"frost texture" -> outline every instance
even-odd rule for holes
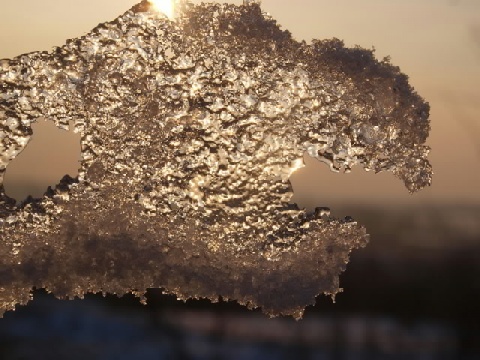
[[[81,133],[82,159],[78,180],[66,178],[40,200],[29,200],[19,207],[0,190],[0,312],[28,302],[32,286],[44,287],[60,298],[82,297],[85,292],[98,291],[121,294],[132,290],[141,296],[146,288],[160,287],[182,299],[204,297],[213,300],[234,299],[253,308],[259,306],[269,315],[289,314],[300,318],[306,305],[314,303],[315,296],[321,293],[334,295],[339,291],[338,276],[345,268],[351,250],[365,245],[368,238],[365,229],[352,220],[337,220],[320,211],[312,215],[288,203],[293,193],[288,178],[300,165],[304,152],[330,165],[332,171],[346,171],[358,164],[375,171],[391,171],[402,179],[411,193],[431,183],[431,168],[426,158],[429,149],[423,145],[429,133],[428,106],[408,84],[407,77],[387,61],[376,61],[371,51],[359,48],[347,49],[340,40],[315,41],[310,45],[295,40],[253,2],[240,6],[221,4],[183,5],[175,22],[170,21],[144,1],[114,21],[98,25],[89,35],[71,40],[50,52],[35,52],[0,62],[0,174],[27,144],[31,135],[31,123],[41,116],[52,120],[63,129],[74,119],[76,132]]]

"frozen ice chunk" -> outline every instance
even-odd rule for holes
[[[26,303],[32,286],[44,287],[62,299],[82,295],[89,290],[121,294],[135,289],[140,296],[147,287],[160,287],[182,299],[204,297],[215,301],[220,297],[235,300],[250,307],[260,306],[269,315],[290,314],[298,318],[319,293],[334,295],[339,291],[339,275],[345,268],[351,250],[365,245],[368,239],[365,229],[354,221],[331,218],[326,210],[310,214],[289,203],[293,191],[287,178],[302,165],[299,161],[305,152],[329,164],[334,171],[345,171],[357,164],[376,171],[393,171],[412,192],[430,184],[432,171],[427,159],[428,149],[424,144],[429,133],[428,105],[410,86],[405,75],[386,61],[377,61],[370,50],[345,48],[340,40],[315,41],[310,45],[296,41],[252,1],[240,6],[224,4],[183,4],[175,22],[169,21],[145,0],[112,22],[101,24],[90,33],[48,53],[31,53],[0,62],[0,173],[28,143],[33,119],[46,116],[62,128],[73,118],[81,137],[82,159],[78,179],[64,178],[54,191],[18,207],[0,190],[0,310],[12,309],[16,303]]]

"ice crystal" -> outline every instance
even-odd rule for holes
[[[345,268],[351,250],[365,245],[368,238],[364,228],[350,219],[340,220],[330,217],[323,207],[313,215],[289,203],[293,191],[287,178],[301,166],[304,152],[328,164],[333,171],[347,171],[356,164],[375,171],[392,171],[413,192],[431,183],[431,168],[427,160],[428,148],[423,145],[429,133],[428,106],[413,90],[404,75],[387,61],[377,61],[371,51],[346,47],[337,39],[305,43],[296,41],[259,7],[257,1],[241,5],[184,3],[172,22],[144,0],[114,21],[101,24],[84,37],[73,39],[50,52],[34,52],[0,62],[0,174],[29,142],[32,122],[41,117],[51,119],[58,127],[68,128],[69,121],[75,121],[75,131],[81,135],[82,157],[78,179],[65,177],[54,190],[49,190],[42,199],[30,200],[19,207],[0,190],[0,312],[28,301],[32,287],[44,287],[60,298],[82,297],[85,292],[98,291],[120,294],[133,290],[141,296],[147,288],[160,287],[182,299],[204,297],[216,301],[220,297],[263,309],[269,315],[290,314],[298,318],[319,293],[336,294],[339,290],[339,275]]]

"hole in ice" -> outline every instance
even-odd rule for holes
[[[383,204],[394,202],[409,201],[402,183],[389,172],[383,172],[376,174],[372,171],[367,172],[359,165],[353,167],[351,173],[334,172],[329,169],[328,165],[304,154],[304,167],[294,172],[289,179],[293,188],[294,194],[290,201],[301,207],[313,212],[316,207],[329,207],[335,217],[352,214],[338,214],[337,209],[349,209],[358,205]]]
[[[73,125],[70,125],[70,132],[57,128],[53,121],[48,121],[41,119],[32,125],[33,134],[29,142],[23,151],[7,166],[3,183],[6,195],[20,202],[24,200],[30,195],[34,198],[41,198],[49,186],[54,187],[66,173],[73,177],[77,176],[81,151],[80,144],[80,134],[77,134],[72,131]]]

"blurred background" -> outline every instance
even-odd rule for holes
[[[298,40],[340,38],[349,46],[375,47],[378,59],[387,56],[410,77],[410,83],[431,105],[431,133],[427,143],[432,149],[430,157],[435,173],[432,186],[412,196],[390,173],[371,174],[358,167],[350,174],[332,174],[324,164],[305,158],[306,166],[292,176],[295,195],[293,200],[303,207],[328,206],[336,217],[351,216],[366,227],[372,238],[366,249],[355,251],[341,281],[344,292],[338,295],[336,305],[322,295],[299,322],[286,318],[270,320],[257,311],[248,311],[234,303],[211,304],[203,301],[181,303],[155,289],[148,292],[148,306],[142,306],[132,295],[121,298],[91,294],[83,301],[57,301],[40,289],[35,291],[32,303],[6,315],[0,322],[0,359],[91,358],[280,359],[300,358],[309,359],[480,359],[480,92],[480,2],[476,0],[343,0],[334,2],[319,0],[262,0],[262,7]],[[46,50],[86,33],[101,22],[114,19],[135,4],[137,0],[63,0],[19,0],[2,4],[0,15],[0,58],[9,58],[31,51]],[[7,169],[5,185],[8,194],[20,200],[29,194],[39,196],[66,173],[74,176],[78,157],[78,136],[58,136],[60,130],[39,123],[27,148]]]

